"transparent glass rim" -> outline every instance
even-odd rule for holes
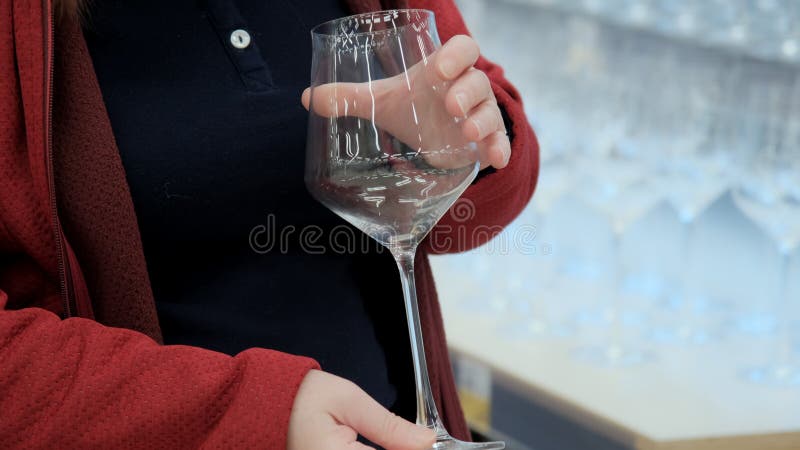
[[[388,17],[396,13],[415,13],[424,16],[428,19],[433,18],[435,15],[433,11],[426,9],[411,8],[407,9],[392,9],[363,13],[346,16],[324,22],[314,26],[311,30],[312,36],[321,37],[336,37],[341,35],[338,24],[344,23],[349,21],[369,18],[370,22],[376,23],[387,22],[389,20],[383,20],[384,17]],[[388,30],[376,30],[374,31],[361,31],[350,34],[353,36],[365,35],[383,32]],[[411,24],[406,24],[392,28],[403,29]],[[379,17],[379,21],[375,22],[375,17]]]

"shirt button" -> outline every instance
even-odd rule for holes
[[[244,49],[248,47],[251,41],[251,36],[246,30],[242,29],[235,29],[231,34],[230,39],[231,43],[235,48],[240,49]]]

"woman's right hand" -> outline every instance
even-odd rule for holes
[[[311,370],[304,378],[295,398],[289,425],[287,450],[364,450],[371,448],[355,440],[359,434],[388,450],[425,450],[431,447],[435,439],[435,433],[431,430],[411,423],[389,412],[356,385],[348,380],[317,370]]]
[[[484,72],[474,67],[480,56],[478,44],[468,35],[456,35],[434,53],[401,73],[391,77],[360,83],[339,82],[314,86],[314,112],[324,117],[337,117],[351,116],[374,121],[376,125],[410,147],[422,151],[430,164],[442,168],[463,167],[464,160],[448,161],[454,153],[437,155],[436,151],[451,145],[457,146],[471,142],[477,143],[482,168],[491,165],[498,169],[505,168],[511,155],[511,147],[503,117],[489,79]],[[306,109],[310,108],[312,91],[309,87],[302,94],[301,101]],[[458,127],[451,126],[455,117],[464,119]]]

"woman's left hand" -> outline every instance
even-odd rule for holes
[[[469,36],[457,34],[424,61],[419,62],[405,72],[389,78],[372,81],[368,87],[366,83],[332,83],[314,87],[314,110],[317,114],[328,117],[354,116],[369,120],[374,119],[376,124],[413,148],[420,142],[431,148],[459,139],[477,143],[482,167],[491,166],[500,169],[507,165],[511,154],[511,148],[502,116],[487,75],[474,67],[480,53],[477,43]],[[398,114],[406,108],[410,111],[413,104],[415,116],[420,114],[426,122],[422,125],[411,119],[411,114]],[[302,103],[308,110],[311,100],[311,88],[302,93]],[[450,126],[454,117],[462,119],[457,127]],[[451,136],[447,133],[453,128],[461,136]]]

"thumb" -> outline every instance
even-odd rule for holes
[[[357,432],[373,442],[388,450],[426,450],[432,447],[436,436],[433,430],[412,423],[391,413],[360,389],[356,388],[352,395],[340,402],[334,415],[340,421],[356,430]]]
[[[322,84],[311,88],[306,88],[302,94],[301,99],[302,104],[307,110],[313,106],[314,113],[324,117],[343,117],[350,116],[371,120],[380,93],[385,92],[390,83],[389,79],[368,82],[358,83],[343,82]]]

